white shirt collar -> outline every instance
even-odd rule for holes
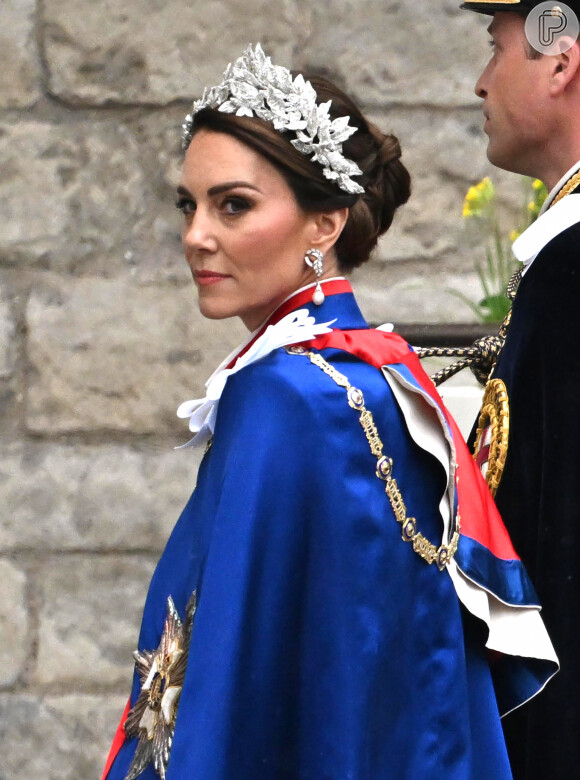
[[[540,251],[555,237],[574,224],[580,222],[580,194],[572,194],[565,197],[544,213],[524,231],[512,245],[512,251],[517,260],[523,263],[524,267],[522,274],[526,272]]]

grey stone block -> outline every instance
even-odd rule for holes
[[[32,677],[33,684],[59,684],[65,690],[80,686],[98,685],[107,688],[120,685],[129,690],[134,663],[132,653],[137,646],[142,611],[148,585],[156,561],[151,557],[114,556],[101,558],[88,556],[68,556],[48,559],[36,575],[35,585],[39,600],[38,667]]]
[[[179,402],[205,395],[205,381],[220,361],[247,333],[240,324],[209,322],[199,314],[191,287],[140,287],[126,279],[108,280],[86,278],[67,280],[49,277],[32,292],[27,312],[29,359],[32,366],[26,419],[29,430],[41,433],[97,430],[185,434],[186,425],[174,415]]]
[[[353,94],[368,105],[388,102],[455,106],[475,103],[472,86],[477,69],[486,60],[485,21],[460,11],[452,0],[439,0],[436,10],[427,0],[418,5],[389,4],[379,0],[331,0],[323,5],[286,0],[276,6],[275,14],[266,0],[214,0],[201,6],[185,5],[175,0],[162,4],[151,1],[146,4],[127,2],[119,10],[92,4],[85,0],[49,0],[45,5],[44,39],[50,75],[50,88],[56,95],[73,103],[101,105],[107,102],[166,104],[175,99],[198,96],[206,84],[214,84],[229,60],[237,57],[249,42],[260,42],[278,63],[296,67],[325,67],[337,71]]]
[[[385,269],[375,269],[362,280],[355,284],[358,299],[362,310],[368,321],[380,324],[386,322],[394,322],[396,331],[401,323],[418,322],[464,323],[474,321],[474,315],[470,308],[453,294],[451,290],[458,290],[463,294],[475,301],[480,300],[482,293],[479,281],[474,273],[464,275],[447,273],[431,274],[418,274],[408,271],[397,281],[392,281]]]
[[[140,451],[122,445],[68,446],[33,442],[15,444],[3,448],[0,454],[0,544],[0,550],[92,550],[139,549],[159,553],[193,489],[201,451],[189,449],[176,451],[160,445],[156,450]]]
[[[122,694],[115,694],[100,696],[83,694],[41,697],[25,694],[19,695],[5,694],[0,696],[0,750],[2,757],[0,776],[3,780],[87,780],[100,777],[116,726],[122,713],[127,697]]]
[[[25,663],[31,650],[31,640],[29,635],[30,619],[27,603],[26,594],[27,581],[25,573],[19,568],[8,560],[0,560],[0,686],[8,686],[14,684],[19,678],[23,671]]]
[[[10,263],[28,261],[65,270],[78,267],[98,257],[109,261],[116,257],[120,263],[134,235],[140,235],[143,229],[147,189],[140,164],[140,151],[131,132],[119,121],[93,121],[87,126],[73,121],[61,126],[33,120],[0,124],[0,212],[3,218],[0,234],[0,260]],[[94,263],[88,266],[92,272],[108,270],[106,264],[96,269]]]
[[[493,168],[486,159],[486,138],[482,131],[482,114],[476,110],[459,110],[434,116],[425,109],[398,109],[374,114],[372,118],[379,127],[398,136],[402,147],[402,160],[411,174],[412,192],[408,203],[400,208],[389,231],[381,240],[371,261],[356,271],[352,278],[364,313],[371,321],[418,322],[472,322],[475,316],[469,307],[448,291],[456,289],[476,301],[483,297],[483,291],[475,272],[475,260],[485,260],[485,235],[461,215],[463,202],[467,189],[486,175],[491,176],[498,192],[498,212],[507,237],[510,229],[516,227],[521,217],[523,182],[521,178]]]
[[[117,6],[94,3],[89,0],[46,0],[44,36],[47,60],[50,72],[50,89],[61,98],[70,102],[99,105],[109,102],[166,104],[175,99],[199,96],[205,84],[214,82],[220,76],[229,60],[241,53],[248,43],[260,40],[281,62],[289,62],[298,15],[298,3],[293,0],[283,0],[274,7],[266,0],[213,0],[200,4],[184,3],[179,0],[137,2],[130,0]]]
[[[0,26],[0,108],[29,108],[41,96],[39,60],[35,40],[36,0],[2,0],[2,22]]]
[[[348,92],[367,105],[399,104],[406,105],[464,106],[477,103],[473,88],[476,75],[488,56],[485,28],[488,23],[474,14],[461,11],[453,0],[422,0],[412,3],[389,3],[382,0],[330,0],[324,3],[312,3],[312,31],[301,51],[299,67],[307,65],[329,69],[342,76]]]
[[[16,327],[14,318],[8,302],[0,297],[0,379],[11,377],[16,364],[16,346],[15,341],[16,331]]]
[[[522,187],[520,178],[493,168],[486,158],[487,139],[482,130],[483,118],[480,110],[459,110],[449,113],[434,114],[424,109],[400,109],[373,114],[372,118],[383,131],[394,133],[400,140],[402,151],[402,161],[411,173],[412,191],[410,199],[397,213],[392,227],[381,241],[377,253],[378,261],[429,261],[423,265],[424,272],[429,273],[431,260],[442,260],[442,267],[432,266],[431,271],[435,280],[442,270],[448,272],[468,272],[473,270],[473,254],[480,249],[481,236],[470,229],[462,215],[463,201],[468,188],[485,176],[491,176],[501,196],[502,210],[506,212],[506,220],[513,228],[522,202]]]

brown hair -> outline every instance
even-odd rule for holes
[[[335,246],[339,267],[343,272],[347,272],[367,261],[379,238],[391,225],[396,209],[408,200],[410,193],[410,175],[400,160],[401,151],[397,138],[392,135],[385,135],[366,119],[350,98],[336,86],[323,77],[303,74],[311,83],[317,94],[319,104],[332,100],[330,118],[349,115],[350,123],[358,129],[343,145],[343,155],[357,163],[363,173],[353,179],[365,188],[363,195],[351,195],[340,190],[336,184],[324,177],[322,167],[312,162],[291,145],[288,133],[280,133],[269,123],[258,118],[240,117],[213,109],[203,109],[194,116],[192,136],[202,128],[230,134],[267,158],[284,176],[298,203],[306,212],[330,211],[346,207],[350,209],[348,220]]]

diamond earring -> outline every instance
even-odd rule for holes
[[[323,273],[323,264],[324,254],[319,250],[315,248],[311,248],[306,251],[304,259],[306,265],[313,269],[317,278],[317,282],[312,300],[315,305],[319,306],[324,302],[325,296],[322,290],[319,280]]]

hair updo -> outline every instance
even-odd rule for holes
[[[326,78],[303,73],[304,78],[309,80],[317,94],[318,104],[331,100],[330,119],[346,115],[350,117],[349,124],[358,130],[343,143],[343,156],[358,164],[363,173],[353,178],[366,189],[363,195],[352,195],[341,191],[336,184],[324,177],[322,167],[295,149],[291,144],[292,134],[279,132],[267,121],[254,117],[241,117],[210,108],[199,111],[193,118],[192,136],[202,128],[231,135],[268,159],[283,175],[301,208],[308,212],[326,212],[346,207],[350,209],[348,219],[335,246],[339,268],[343,272],[347,272],[367,261],[380,236],[386,232],[392,223],[396,209],[407,201],[410,195],[410,175],[400,160],[401,152],[398,140],[394,135],[386,135],[368,121],[350,98]],[[298,76],[298,71],[292,71],[292,77]]]

